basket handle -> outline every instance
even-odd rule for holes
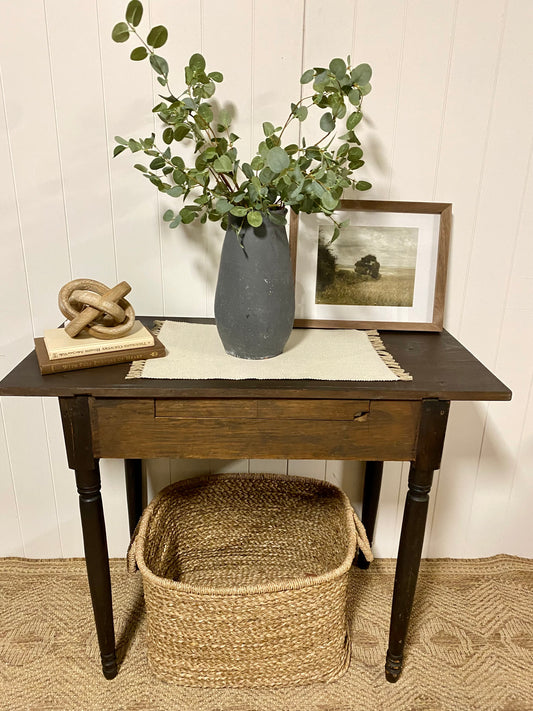
[[[356,532],[357,546],[360,550],[369,564],[375,559],[374,558],[364,525],[360,520],[356,513],[352,510]]]

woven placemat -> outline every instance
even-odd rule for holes
[[[155,330],[168,352],[167,357],[135,362],[130,369],[127,378],[184,379],[296,379],[356,381],[391,381],[412,379],[386,350],[377,331],[313,329],[294,329],[282,354],[273,358],[262,360],[247,360],[233,357],[225,353],[215,325],[164,321],[155,323]]]

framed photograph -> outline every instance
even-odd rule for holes
[[[332,242],[333,226],[330,220],[322,215],[291,214],[290,241],[295,277],[296,314],[295,326],[325,328],[370,328],[395,330],[442,331],[452,204],[355,200],[343,200],[334,215],[338,222],[348,221],[337,239]]]

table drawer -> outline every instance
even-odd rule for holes
[[[198,418],[256,418],[279,419],[342,420],[352,420],[368,414],[370,404],[368,400],[331,400],[311,399],[307,400],[297,399],[278,400],[272,399],[206,399],[202,398],[189,400],[155,399],[155,417]]]
[[[403,401],[260,399],[185,399],[181,400],[104,398],[92,400],[92,423],[95,455],[101,457],[139,458],[167,457],[184,458],[267,458],[408,460],[414,458],[420,410],[419,401]]]

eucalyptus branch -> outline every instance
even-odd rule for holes
[[[354,181],[351,174],[364,164],[362,150],[354,129],[362,118],[362,97],[370,92],[371,68],[365,63],[352,69],[350,59],[333,58],[327,68],[315,68],[305,71],[300,79],[301,84],[312,83],[313,92],[294,103],[282,127],[277,128],[269,122],[263,122],[264,137],[250,163],[242,162],[234,145],[236,138],[230,131],[231,119],[227,112],[220,111],[215,125],[210,98],[223,78],[220,72],[207,73],[205,58],[200,54],[193,54],[185,68],[185,89],[177,96],[168,83],[169,66],[155,51],[166,43],[168,32],[162,24],[151,28],[145,40],[137,30],[144,14],[141,0],[129,0],[124,21],[113,27],[112,38],[118,43],[126,42],[132,36],[139,39],[140,43],[129,55],[135,62],[148,58],[160,84],[167,87],[171,95],[153,109],[165,124],[162,133],[167,148],[163,151],[156,147],[153,138],[138,141],[119,138],[112,154],[117,155],[128,149],[134,152],[142,150],[155,157],[149,169],[136,165],[157,188],[173,197],[185,200],[193,187],[198,186],[203,190],[192,204],[185,204],[178,214],[168,209],[163,217],[173,228],[196,219],[228,222],[230,215],[257,228],[271,208],[290,205],[298,212],[309,213],[321,212],[333,221],[335,238],[341,226],[332,216],[345,187],[353,187],[357,190],[366,190],[371,187],[367,181]],[[293,120],[305,121],[313,105],[323,110],[319,123],[324,135],[307,147],[304,137],[284,149],[280,143]],[[195,142],[195,159],[191,167],[186,168],[184,159],[171,152],[175,144],[190,138]],[[330,147],[344,118],[347,132],[339,137],[343,143],[335,150]],[[151,172],[160,168],[175,181],[173,185]],[[242,182],[239,169],[248,181]],[[279,219],[274,213],[269,219]]]

